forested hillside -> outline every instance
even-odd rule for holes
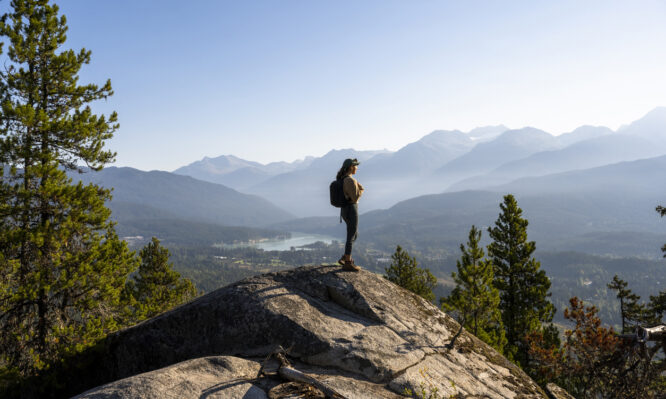
[[[135,204],[140,207],[147,206],[186,220],[211,223],[230,226],[244,226],[255,227],[290,219],[293,216],[264,199],[253,195],[244,194],[222,185],[202,181],[189,177],[166,172],[156,171],[146,172],[131,168],[122,168],[110,167],[96,173],[87,173],[71,175],[76,179],[88,183],[94,183],[104,187],[113,188],[113,199],[110,204],[113,210],[114,202],[126,204],[118,207],[114,216],[118,220],[129,219],[122,212],[133,212],[127,204]]]

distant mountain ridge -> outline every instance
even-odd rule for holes
[[[538,176],[597,167],[627,161],[651,158],[666,154],[666,107],[659,107],[651,111],[642,118],[615,132],[607,128],[584,126],[571,133],[557,136],[562,148],[535,153],[524,158],[505,163],[489,172],[458,181],[447,188],[447,191],[453,191],[491,187],[525,177]]]
[[[666,202],[666,187],[662,183],[666,178],[666,155],[654,158],[620,163],[582,170],[565,172],[544,176],[526,178],[481,190],[471,190],[425,195],[403,201],[387,209],[363,212],[360,217],[360,234],[378,248],[389,249],[397,243],[418,249],[433,248],[456,250],[473,224],[482,227],[491,225],[497,218],[502,195],[513,193],[530,224],[528,228],[530,239],[537,241],[540,250],[583,250],[587,241],[594,241],[594,246],[586,249],[599,255],[660,257],[660,245],[632,247],[624,243],[636,243],[639,236],[643,241],[662,243],[666,234],[666,223],[655,211],[656,205]],[[335,218],[305,218],[277,224],[275,228],[343,236],[344,232]]]
[[[335,209],[330,205],[328,184],[333,180],[344,159],[349,158],[357,158],[363,165],[369,159],[379,154],[386,153],[382,151],[356,151],[352,149],[344,149],[340,150],[333,150],[323,156],[312,161],[308,167],[288,173],[284,173],[272,176],[267,180],[249,188],[243,191],[269,199],[278,206],[296,215],[307,214],[329,214]]]
[[[556,137],[561,147],[563,148],[581,141],[587,140],[608,135],[613,134],[612,130],[606,127],[602,126],[592,126],[586,125],[577,128],[573,131],[568,133],[564,133]]]
[[[430,174],[433,170],[447,162],[464,154],[477,144],[494,138],[507,130],[504,125],[478,128],[466,133],[458,131],[435,131],[395,152],[385,150],[373,151],[358,151],[351,149],[332,150],[321,157],[316,158],[310,157],[301,162],[263,165],[230,156],[207,158],[175,170],[174,173],[189,175],[196,178],[221,184],[249,193],[269,198],[279,206],[301,216],[306,215],[325,215],[331,213],[326,191],[328,183],[333,179],[344,158],[358,158],[362,163],[363,175],[359,174],[359,179],[373,189],[366,192],[365,203],[373,208],[389,206],[399,200],[422,193],[409,186],[417,179]],[[394,180],[401,178],[407,181],[407,186]],[[268,170],[270,165],[274,166],[272,170]]]
[[[278,174],[294,171],[303,168],[308,167],[315,157],[307,157],[302,160],[298,160],[290,163],[286,162],[275,162],[264,165],[260,163],[246,160],[237,157],[233,155],[223,155],[215,158],[204,157],[203,159],[177,169],[173,173],[181,175],[191,176],[198,179],[228,186],[237,189],[243,189],[249,187]]]
[[[487,141],[492,139],[498,136],[504,132],[511,129],[503,125],[498,125],[496,126],[490,126],[478,127],[471,130],[467,134],[472,140],[481,141]]]
[[[642,197],[648,196],[658,199],[661,194],[666,200],[666,188],[661,184],[666,178],[666,155],[657,157],[632,161],[627,161],[581,170],[570,171],[536,177],[527,177],[516,180],[509,183],[489,188],[490,190],[500,192],[515,192],[529,195],[556,193],[560,194],[569,193],[585,194],[591,192],[599,193],[603,192],[614,193],[620,188],[624,191],[635,193],[640,193]]]
[[[363,175],[370,179],[383,180],[393,180],[397,178],[412,176],[416,174],[425,174],[471,150],[476,144],[471,137],[462,132],[457,131],[435,131],[414,142],[407,145],[396,152],[380,157],[371,158],[363,167]]]
[[[401,201],[427,194],[465,190],[483,190],[518,179],[591,168],[627,161],[650,158],[666,154],[666,107],[658,107],[616,132],[604,126],[583,126],[557,137],[536,128],[509,129],[502,125],[477,128],[469,132],[436,130],[394,152],[386,151],[356,151],[352,149],[333,150],[321,157],[307,159],[301,162],[263,165],[230,156],[207,158],[175,171],[202,179],[228,185],[240,191],[268,198],[279,206],[300,217],[319,216],[335,216],[336,210],[328,205],[326,189],[344,159],[348,157],[361,159],[361,166],[356,177],[366,188],[362,202],[363,210],[386,209]]]
[[[113,211],[115,202],[123,205],[116,208],[117,212],[129,212],[131,207],[126,204],[136,204],[139,209],[152,209],[146,215],[154,214],[156,218],[173,217],[185,220],[231,226],[244,226],[257,227],[294,218],[292,215],[264,199],[253,195],[244,194],[225,186],[167,172],[159,171],[146,172],[126,167],[121,168],[109,167],[101,171],[73,175],[73,179],[92,182],[104,187],[113,188],[113,199],[110,205]],[[132,215],[112,214],[115,219],[132,218]]]
[[[453,191],[483,188],[505,183],[519,178],[545,175],[574,170],[579,170],[611,164],[618,162],[635,160],[657,156],[666,153],[666,146],[658,146],[644,138],[627,135],[613,134],[593,138],[577,142],[564,148],[534,153],[527,157],[506,163],[485,174],[475,176],[459,181],[448,187],[446,191]]]
[[[666,107],[656,107],[641,118],[628,125],[623,127],[618,130],[618,134],[627,134],[644,137],[645,138],[652,141],[662,143],[666,142]]]
[[[434,172],[434,179],[444,184],[458,180],[465,177],[487,172],[505,163],[528,156],[537,152],[554,149],[558,147],[557,139],[550,134],[538,129],[529,127],[520,129],[506,131],[491,141],[479,143],[467,153],[449,162]]]

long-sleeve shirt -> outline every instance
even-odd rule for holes
[[[362,196],[364,189],[362,185],[355,179],[350,175],[345,177],[343,183],[343,191],[346,198],[352,203],[358,203],[359,198]]]

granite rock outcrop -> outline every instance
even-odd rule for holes
[[[336,266],[309,266],[255,276],[217,290],[164,314],[110,336],[96,351],[96,380],[87,383],[106,384],[83,393],[78,398],[137,398],[164,397],[165,389],[180,393],[178,397],[264,398],[281,382],[278,377],[259,372],[265,358],[279,347],[285,348],[293,367],[325,383],[347,398],[393,398],[404,396],[405,390],[435,392],[442,398],[544,398],[548,395],[521,370],[490,347],[460,327],[456,321],[422,298],[371,272],[347,272]],[[91,386],[81,386],[79,392]]]

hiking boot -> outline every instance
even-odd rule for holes
[[[345,265],[345,261],[344,256],[340,258],[337,262],[339,265],[343,266]]]
[[[343,270],[348,271],[353,271],[357,272],[361,270],[361,268],[354,263],[353,260],[351,261],[345,261],[343,266]]]

